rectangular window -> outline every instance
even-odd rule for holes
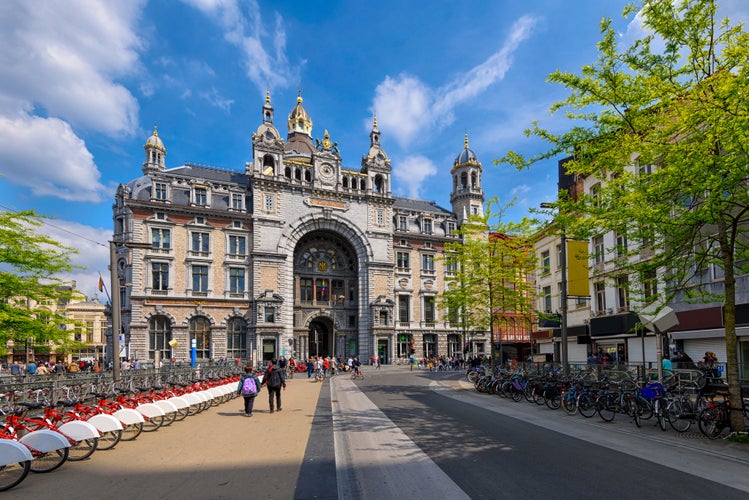
[[[86,331],[85,342],[92,343],[94,340],[94,323],[91,321],[86,321]]]
[[[621,233],[617,233],[615,237],[616,239],[616,247],[617,257],[622,257],[626,256],[627,252],[627,239],[626,234]]]
[[[398,320],[401,322],[410,322],[410,297],[407,295],[399,295],[398,302],[398,313],[399,315]]]
[[[317,279],[315,284],[316,290],[316,302],[327,302],[329,299],[329,295],[330,291],[329,287],[329,283],[327,279]]]
[[[344,288],[344,281],[339,279],[331,279],[331,286],[332,296],[334,304],[339,302],[341,300],[345,299]]]
[[[274,323],[275,321],[276,308],[271,306],[266,306],[264,310],[265,314],[265,322],[268,323]]]
[[[433,272],[434,272],[434,255],[432,254],[423,254],[422,257],[422,271]]]
[[[398,217],[398,230],[403,231],[407,231],[407,217],[402,215]]]
[[[458,263],[456,255],[446,255],[444,260],[445,270],[445,274],[453,274],[457,272],[458,268]]]
[[[351,302],[358,302],[358,288],[357,281],[355,280],[350,280],[348,286],[348,300]]]
[[[629,310],[628,289],[628,276],[618,276],[617,279],[617,307],[621,310]]]
[[[596,310],[600,315],[606,311],[605,284],[598,282],[594,286],[595,290],[596,306]]]
[[[152,240],[152,247],[155,249],[171,249],[171,229],[156,228],[152,228],[151,232]]]
[[[313,280],[309,278],[300,278],[300,300],[304,302],[313,302]]]
[[[155,262],[151,264],[152,272],[152,289],[158,291],[167,291],[169,283],[169,263],[159,263]]]
[[[243,195],[239,193],[232,193],[231,200],[231,208],[235,210],[242,210],[243,208]]]
[[[209,250],[210,237],[209,233],[197,232],[192,232],[192,243],[191,248],[192,252],[202,254],[208,254]]]
[[[425,323],[434,323],[436,319],[435,297],[430,296],[426,296],[428,297],[424,297],[424,319]]]
[[[551,266],[550,251],[547,250],[542,252],[541,257],[541,274],[549,274],[551,271]]]
[[[653,297],[657,296],[658,292],[656,271],[646,271],[642,273],[643,292],[645,299],[649,299]]]
[[[595,256],[595,264],[600,264],[604,262],[604,251],[605,253],[603,237],[604,236],[600,235],[593,238],[593,244],[594,248],[593,249]]]
[[[479,211],[478,206],[474,205],[471,206],[471,211],[472,215],[478,215],[479,213]]]
[[[380,311],[379,314],[379,325],[382,326],[387,326],[388,322],[387,321],[387,311]]]
[[[199,293],[203,294],[208,292],[208,266],[202,265],[192,265],[192,289],[193,293]]]
[[[246,236],[230,235],[229,238],[229,255],[237,257],[241,257],[246,256]]]
[[[410,269],[410,252],[397,252],[396,255],[397,260],[396,264],[398,269]]]
[[[244,293],[245,289],[245,269],[241,268],[229,268],[229,290],[231,294],[236,294],[240,295]]]
[[[384,211],[382,210],[377,210],[376,213],[376,222],[378,226],[384,226]]]
[[[155,183],[155,199],[161,201],[166,201],[167,199],[167,185],[164,183]]]
[[[431,219],[425,218],[423,221],[422,232],[426,234],[432,234],[433,230],[432,221]]]
[[[274,198],[272,194],[265,194],[264,197],[264,209],[265,211],[270,213],[274,212]]]
[[[551,286],[545,286],[542,291],[543,307],[543,313],[552,313],[552,293]]]
[[[201,206],[207,206],[207,188],[200,188],[196,187],[194,190],[195,204]]]
[[[456,232],[456,226],[455,222],[447,222],[446,231],[447,236],[454,236]]]

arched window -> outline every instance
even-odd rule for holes
[[[374,184],[375,192],[378,193],[382,193],[384,190],[384,180],[383,176],[379,175],[377,175],[374,180]]]
[[[227,358],[233,359],[240,358],[245,358],[248,356],[247,351],[247,326],[244,318],[235,317],[230,319],[227,325]]]
[[[464,171],[462,174],[461,172],[461,180],[460,178],[461,189],[466,189],[468,180],[466,171],[465,173]]]
[[[285,169],[285,177],[290,179],[292,175],[292,173],[291,168],[287,166]]]
[[[305,175],[304,173],[305,181],[307,182],[311,182],[311,173],[309,169],[305,169]]]
[[[190,341],[192,346],[192,340],[195,339],[196,343],[196,357],[199,359],[210,359],[211,355],[211,334],[210,323],[207,318],[201,316],[194,318],[190,321]]]
[[[150,317],[149,322],[149,359],[155,359],[158,351],[162,360],[167,360],[171,358],[171,346],[168,345],[171,338],[171,326],[168,317],[161,315]]]
[[[296,180],[301,180],[301,170],[300,168],[296,168],[295,171],[294,176]]]
[[[474,189],[478,188],[477,187],[477,174],[476,172],[472,172],[471,177],[471,187]]]
[[[275,163],[273,157],[270,155],[265,155],[263,158],[263,168],[262,170],[264,175],[269,175],[271,176],[275,174]]]
[[[342,182],[343,188],[344,188],[348,189],[349,185],[349,182],[348,177],[343,177]]]

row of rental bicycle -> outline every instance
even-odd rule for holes
[[[680,433],[685,433],[696,426],[703,435],[710,439],[717,439],[727,435],[731,430],[729,415],[732,410],[728,398],[728,388],[722,379],[675,372],[661,380],[639,383],[636,376],[624,371],[591,372],[566,375],[552,373],[532,375],[522,372],[499,372],[493,375],[487,370],[468,370],[466,375],[478,392],[497,395],[516,402],[525,401],[556,410],[560,408],[569,415],[580,415],[586,418],[598,417],[609,423],[616,418],[625,419],[639,427],[646,421],[653,421],[664,431],[671,429]],[[742,410],[746,426],[749,427],[749,397],[744,393]]]
[[[136,440],[143,432],[152,432],[236,397],[240,375],[236,367],[224,366],[197,373],[191,370],[159,373],[153,372],[125,376],[116,383],[105,375],[94,377],[75,377],[7,386],[0,394],[0,492],[16,486],[26,479],[30,472],[45,473],[58,469],[67,461],[80,461],[91,457],[96,451],[114,449],[120,442]]]

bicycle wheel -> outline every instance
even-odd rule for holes
[[[617,402],[613,399],[613,395],[609,394],[606,394],[599,398],[596,404],[596,409],[598,412],[601,419],[607,422],[612,422],[616,415],[616,410],[615,410]]]
[[[10,489],[22,482],[29,473],[31,461],[27,460],[21,462],[8,464],[6,465],[0,466],[0,491],[5,491]]]
[[[177,421],[181,421],[185,419],[188,416],[189,412],[189,407],[181,407],[183,408],[178,408],[176,413],[175,414],[175,420]]]
[[[666,431],[668,427],[667,416],[667,404],[664,400],[656,399],[654,402],[654,408],[653,412],[656,418],[658,424],[662,431]]]
[[[120,440],[122,436],[122,430],[115,430],[113,431],[106,431],[102,433],[98,440],[97,446],[97,450],[107,450],[113,448]]]
[[[163,424],[164,420],[164,416],[159,415],[152,417],[148,417],[145,421],[143,425],[143,431],[148,432],[152,432],[158,430]]]
[[[163,421],[162,426],[166,426],[170,425],[176,420],[177,412],[175,412],[169,411],[171,412],[166,412],[163,418]]]
[[[142,433],[143,429],[143,422],[136,422],[138,423],[130,424],[126,425],[122,431],[121,441],[131,441],[136,439]]]
[[[511,397],[513,401],[518,402],[523,398],[523,391],[513,387],[511,390]]]
[[[592,395],[586,394],[582,394],[578,397],[577,404],[578,411],[584,418],[590,418],[594,416],[596,412],[596,406],[595,399]]]
[[[90,439],[86,439],[76,442],[70,446],[69,451],[68,460],[73,461],[81,461],[91,456],[97,448],[98,442],[98,438],[92,438]]]
[[[37,452],[32,452],[34,459],[30,466],[30,472],[43,473],[50,472],[58,468],[67,460],[69,451],[67,447],[45,453]]]
[[[561,396],[559,391],[555,388],[551,388],[544,392],[545,401],[546,405],[551,409],[559,409],[561,405]]]
[[[717,439],[722,433],[727,424],[725,407],[720,406],[710,407],[705,409],[698,415],[698,427],[703,434],[710,439]]]
[[[689,413],[689,408],[685,408],[686,403],[681,400],[675,400],[667,409],[667,418],[672,428],[676,431],[682,433],[687,431],[690,429],[692,422]]]
[[[653,407],[651,403],[646,399],[639,397],[636,400],[639,415],[641,420],[647,420],[653,417]]]
[[[574,415],[577,411],[577,407],[575,399],[572,394],[565,390],[561,395],[561,399],[560,403],[563,410],[569,415]]]

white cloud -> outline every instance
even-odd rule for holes
[[[438,170],[431,160],[423,156],[418,155],[414,156],[409,156],[397,162],[398,168],[393,170],[394,179],[398,182],[398,191],[404,191],[400,188],[405,186],[405,196],[412,198],[420,198],[421,192],[421,185],[426,178],[437,173]]]
[[[115,78],[132,73],[138,65],[138,50],[143,48],[135,30],[137,19],[141,11],[142,1],[96,3],[83,0],[63,1],[5,1],[0,4],[0,79],[3,83],[1,93],[5,96],[23,103],[24,108],[37,107],[43,109],[45,115],[61,118],[76,126],[91,128],[110,135],[131,134],[137,129],[138,103],[132,94],[123,86],[115,82]]]
[[[539,20],[529,16],[524,16],[515,22],[501,48],[482,63],[468,70],[459,77],[435,89],[430,88],[416,76],[403,73],[395,78],[388,76],[376,87],[371,111],[376,114],[379,127],[394,138],[402,149],[413,148],[412,143],[420,136],[431,137],[436,129],[452,122],[454,109],[460,104],[478,96],[493,84],[503,79],[511,66],[514,54],[522,42],[528,38]],[[437,169],[431,161],[422,156],[411,156],[398,163],[394,172],[394,177],[407,187],[407,196],[418,198],[424,179],[437,173]],[[365,127],[371,126],[368,119]]]
[[[55,118],[41,118],[21,112],[14,117],[0,116],[0,171],[4,177],[14,184],[27,187],[37,196],[54,196],[70,201],[98,202],[102,201],[110,194],[100,182],[100,173],[96,167],[92,156],[81,139],[77,137],[68,123]]]
[[[112,239],[112,229],[97,228],[70,221],[52,219],[46,221],[39,229],[40,233],[48,235],[65,246],[78,249],[78,253],[72,256],[71,263],[82,268],[66,274],[61,274],[60,278],[67,281],[75,280],[79,289],[91,299],[97,293],[102,302],[106,302],[106,295],[97,291],[99,275],[101,274],[108,290],[110,285],[109,274],[109,250],[108,241]]]
[[[200,97],[208,102],[213,106],[219,109],[228,114],[231,110],[231,106],[234,102],[234,100],[225,98],[221,96],[216,88],[212,87],[210,91],[202,92]]]
[[[382,128],[395,137],[401,147],[405,148],[420,134],[429,135],[431,129],[450,123],[453,119],[453,110],[460,104],[479,95],[494,83],[503,79],[512,64],[512,58],[520,43],[529,37],[538,20],[532,17],[524,16],[515,22],[502,47],[481,64],[467,71],[459,77],[436,89],[430,89],[415,76],[402,74],[395,78],[388,76],[376,88],[372,107]]]
[[[210,17],[224,29],[224,38],[243,52],[245,68],[248,77],[261,92],[271,89],[288,85],[292,78],[292,73],[285,55],[286,37],[282,17],[276,13],[272,33],[268,33],[265,28],[267,22],[262,18],[258,1],[252,0],[246,2],[247,8],[245,13],[236,0],[184,0],[187,4],[191,5]]]
[[[108,196],[100,182],[101,175],[91,154],[74,129],[88,129],[112,136],[131,136],[137,129],[138,104],[134,96],[115,79],[139,71],[138,51],[143,47],[136,31],[143,0],[123,2],[92,2],[84,0],[57,1],[51,0],[35,1],[7,0],[0,3],[0,113],[0,171],[11,183],[29,188],[36,196],[54,196],[70,201],[100,202]]]

